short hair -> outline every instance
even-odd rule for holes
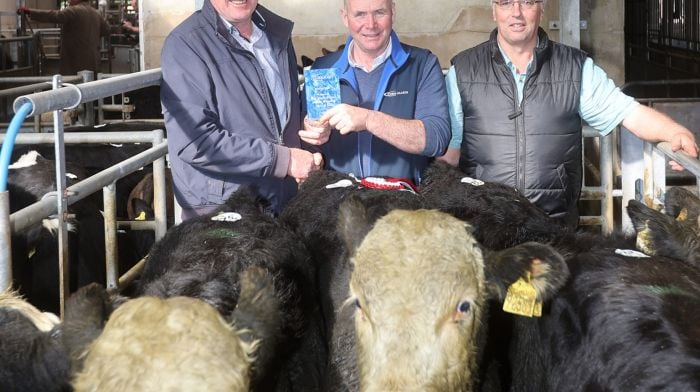
[[[493,6],[494,4],[495,6],[495,0],[487,0],[489,4]],[[542,0],[542,7],[544,8],[546,6],[547,0]],[[345,2],[348,0],[344,0]]]
[[[348,0],[343,0],[343,8],[346,9],[347,9],[347,6]],[[393,8],[395,5],[395,0],[391,0],[392,6]],[[490,1],[492,0],[488,0]]]

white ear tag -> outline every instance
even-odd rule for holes
[[[344,188],[349,187],[354,185],[354,184],[351,180],[347,179],[343,179],[333,184],[326,185],[325,189]]]
[[[643,253],[639,252],[635,250],[627,249],[617,249],[616,248],[615,253],[616,254],[628,257],[641,258],[648,258],[649,256]]]
[[[466,183],[475,186],[480,186],[484,185],[484,182],[480,180],[469,177],[463,177],[460,182],[462,183]]]
[[[233,212],[222,212],[217,215],[212,217],[211,220],[214,221],[230,222],[234,222],[238,221],[242,219],[242,217],[239,213]]]

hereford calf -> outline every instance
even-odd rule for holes
[[[245,187],[235,192],[221,210],[206,216],[192,219],[170,229],[162,240],[156,243],[149,255],[137,290],[139,294],[162,297],[185,296],[198,298],[215,307],[227,320],[231,320],[234,312],[240,305],[241,273],[252,267],[260,267],[273,277],[275,305],[250,313],[244,326],[255,330],[258,324],[274,324],[259,345],[251,387],[256,390],[303,390],[316,389],[321,376],[320,364],[325,360],[325,356],[315,280],[315,268],[301,239],[266,212],[266,204],[253,190]]]
[[[318,269],[317,281],[326,335],[326,343],[328,350],[328,362],[324,370],[325,376],[321,390],[356,390],[359,386],[356,366],[354,328],[352,322],[352,308],[343,305],[347,299],[351,265],[347,255],[348,251],[343,242],[337,229],[339,212],[339,207],[344,200],[353,195],[358,195],[364,199],[367,209],[363,212],[375,220],[394,208],[417,209],[422,207],[422,198],[410,191],[380,190],[364,186],[348,175],[333,171],[321,171],[312,173],[300,187],[298,194],[290,201],[279,218],[299,235],[311,254]]]
[[[352,261],[353,267],[348,303],[353,305],[361,390],[369,391],[472,391],[476,380],[484,335],[483,323],[489,297],[494,294],[505,295],[505,288],[526,271],[532,271],[540,300],[544,300],[565,281],[567,274],[562,257],[545,245],[528,244],[502,252],[488,254],[486,258],[464,222],[438,211],[420,210],[415,211],[393,210],[373,224],[366,219],[363,207],[351,199],[342,207],[339,226],[349,248],[353,250]]]
[[[370,188],[343,174],[331,172],[320,172],[310,175],[281,217],[299,232],[319,264],[319,281],[330,354],[324,390],[470,390],[475,381],[482,351],[483,323],[488,298],[503,296],[507,287],[521,276],[531,273],[541,300],[561,286],[567,274],[561,257],[546,246],[531,244],[499,253],[488,252],[486,264],[479,246],[469,232],[468,226],[446,214],[421,210],[423,197],[408,191],[382,190]]]
[[[101,335],[89,346],[82,371],[76,375],[73,384],[75,391],[139,391],[174,390],[240,391],[248,391],[249,385],[252,346],[240,339],[240,332],[227,323],[214,308],[200,300],[184,297],[176,297],[163,300],[153,297],[143,297],[128,301],[117,309],[110,317]]]

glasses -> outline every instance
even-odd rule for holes
[[[512,9],[516,3],[520,5],[522,9],[530,10],[535,8],[537,4],[541,3],[544,1],[542,0],[497,0],[492,3],[497,5],[500,9],[507,10]]]

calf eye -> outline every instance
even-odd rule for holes
[[[361,310],[362,308],[360,304],[360,303],[359,299],[355,299],[354,304],[356,308]]]
[[[471,306],[470,302],[466,301],[462,301],[464,302],[459,303],[457,307],[458,312],[465,313],[469,311]]]

